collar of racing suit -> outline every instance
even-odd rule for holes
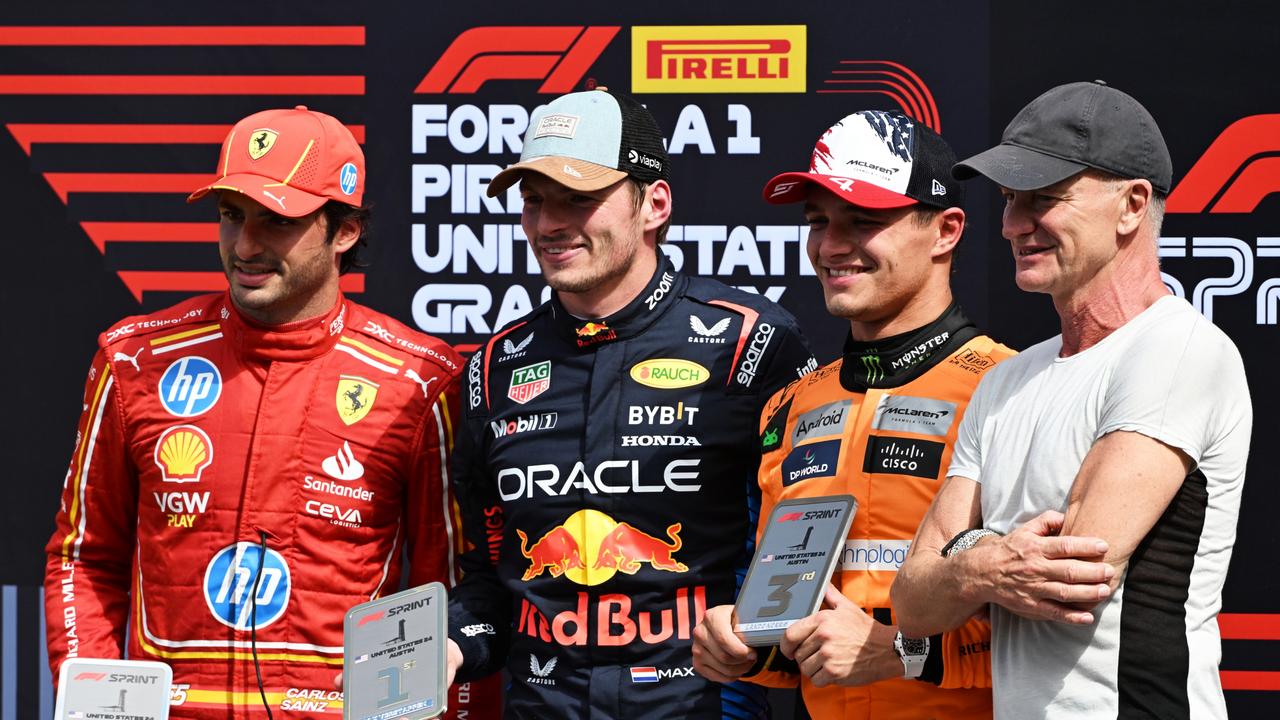
[[[664,314],[678,296],[683,294],[687,281],[685,277],[675,271],[665,253],[659,250],[657,267],[653,276],[643,290],[625,307],[606,318],[582,320],[569,313],[561,303],[557,293],[552,294],[551,306],[555,325],[561,334],[584,350],[595,346],[638,335]]]
[[[344,325],[347,307],[344,298],[340,293],[334,306],[323,316],[286,324],[268,326],[257,323],[242,314],[234,305],[228,292],[224,297],[221,315],[223,333],[246,360],[295,362],[313,359],[329,352],[337,342]]]
[[[947,357],[966,342],[978,334],[976,327],[954,302],[934,321],[918,329],[872,342],[855,341],[851,335],[845,340],[843,361],[840,370],[841,386],[852,392],[864,392],[869,388],[887,388],[898,387],[915,379]]]

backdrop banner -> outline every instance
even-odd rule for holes
[[[767,206],[760,189],[776,172],[806,169],[815,139],[835,120],[858,109],[898,109],[945,135],[962,158],[992,145],[1017,109],[1054,84],[1099,78],[1139,98],[1158,119],[1173,156],[1175,181],[1160,246],[1165,283],[1231,336],[1244,356],[1255,406],[1254,436],[1238,538],[1224,601],[1222,678],[1233,717],[1274,717],[1280,695],[1280,581],[1271,570],[1275,532],[1265,513],[1280,495],[1269,481],[1280,459],[1276,420],[1263,410],[1280,391],[1270,367],[1280,334],[1280,95],[1272,78],[1278,6],[1259,4],[1243,14],[1200,4],[1152,12],[1109,2],[1038,8],[1035,3],[849,3],[789,9],[758,2],[685,3],[653,11],[640,6],[496,3],[341,4],[285,2],[154,8],[85,2],[8,7],[0,29],[0,154],[14,263],[0,296],[10,314],[0,331],[8,411],[0,415],[6,476],[0,483],[0,720],[47,718],[52,714],[39,585],[96,335],[124,316],[160,310],[194,293],[222,289],[215,203],[185,204],[184,195],[213,177],[219,144],[234,121],[260,109],[304,105],[339,117],[365,146],[373,222],[368,266],[343,277],[349,296],[470,352],[483,338],[549,297],[519,223],[519,189],[486,198],[488,179],[517,158],[531,113],[558,94],[599,86],[632,93],[648,106],[666,132],[674,194],[674,221],[664,249],[678,268],[771,297],[798,316],[823,363],[838,355],[848,324],[828,317],[804,248],[808,230],[798,206]],[[954,288],[967,313],[999,340],[1020,349],[1058,332],[1049,298],[1016,290],[1008,245],[1000,236],[1001,199],[988,182],[970,184],[967,230],[955,263]],[[790,697],[779,695],[778,717],[791,717]]]

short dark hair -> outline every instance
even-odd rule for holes
[[[641,209],[646,190],[650,183],[647,183],[638,179],[633,176],[628,176],[628,180],[632,188],[632,193],[633,207],[637,212]],[[657,244],[660,245],[665,242],[671,222],[669,217],[668,220],[661,226],[657,229]]]
[[[329,200],[321,207],[326,219],[326,243],[332,243],[339,228],[347,221],[354,220],[360,224],[360,234],[357,242],[340,257],[340,275],[355,269],[368,267],[368,263],[360,257],[361,249],[367,245],[370,228],[371,210],[370,206],[355,206],[335,200]]]
[[[926,205],[918,203],[913,209],[912,216],[912,220],[918,228],[927,228],[933,223],[937,216],[943,212],[944,208]]]

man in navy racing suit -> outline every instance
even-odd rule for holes
[[[714,281],[683,276],[658,250],[671,213],[668,161],[656,123],[646,110],[630,97],[599,90],[562,96],[533,116],[519,162],[495,176],[487,191],[495,196],[519,180],[524,204],[522,223],[548,284],[556,291],[551,301],[498,332],[468,362],[453,476],[472,550],[460,560],[464,578],[450,601],[450,671],[463,681],[506,666],[513,682],[507,697],[507,717],[622,718],[751,718],[768,716],[762,689],[709,682],[692,671],[691,637],[706,608],[732,601],[749,559],[759,497],[754,477],[759,458],[756,418],[771,393],[817,366],[792,316],[771,302]]]

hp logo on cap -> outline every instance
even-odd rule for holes
[[[352,195],[355,191],[358,179],[358,172],[356,167],[353,163],[348,162],[341,168],[340,175],[340,186],[343,193],[347,195]]]

